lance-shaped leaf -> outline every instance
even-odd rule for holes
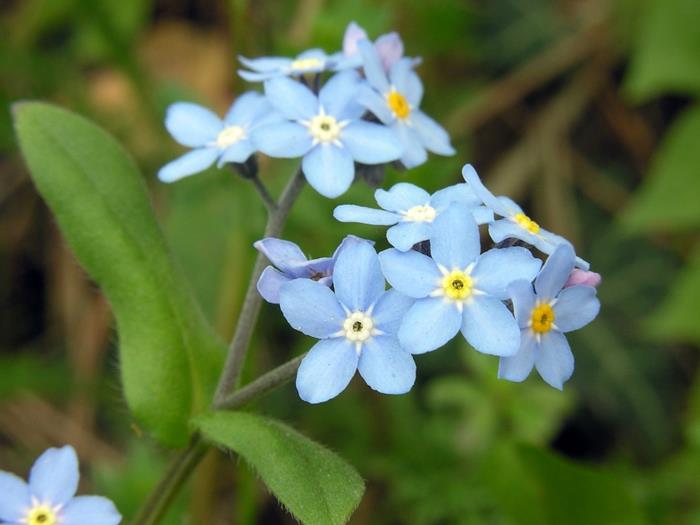
[[[195,423],[207,439],[232,450],[244,458],[260,476],[273,494],[298,520],[307,525],[333,525],[346,523],[358,505],[364,492],[364,483],[358,473],[340,457],[280,422],[249,413],[239,412],[216,412],[203,415],[196,419]]]
[[[80,262],[105,293],[114,311],[118,332],[122,381],[126,400],[137,419],[163,443],[174,445],[185,444],[188,432],[188,421],[192,414],[202,410],[210,396],[223,353],[222,344],[210,329],[170,258],[147,195],[144,182],[132,160],[108,134],[82,117],[49,104],[30,102],[13,106],[15,125],[21,148],[36,186],[55,216],[62,232]]]

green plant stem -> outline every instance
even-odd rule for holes
[[[264,374],[248,384],[230,394],[219,402],[213,406],[217,409],[225,409],[229,410],[238,408],[274,389],[286,383],[293,378],[297,371],[303,358],[307,354],[303,354],[272,370]]]
[[[262,199],[264,204],[267,209],[269,214],[272,214],[276,212],[278,208],[278,204],[274,199],[269,192],[267,188],[259,177],[256,175],[250,178],[252,183],[258,192]]]
[[[132,523],[136,525],[156,525],[162,518],[179,490],[208,450],[208,445],[203,443],[199,435],[194,435],[188,447],[182,451],[174,459],[149,497],[144,503]]]
[[[267,260],[261,252],[257,258],[250,280],[236,328],[234,336],[229,346],[229,350],[224,367],[214,398],[214,405],[220,403],[234,388],[243,365],[246,352],[261,307],[262,299],[257,290],[257,282],[267,264]],[[266,237],[278,237],[282,232],[287,217],[304,184],[304,178],[300,167],[290,180],[279,199],[275,209],[270,211],[264,235]]]

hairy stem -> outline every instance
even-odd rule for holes
[[[248,384],[230,394],[214,405],[215,409],[236,409],[274,389],[286,383],[292,379],[296,373],[305,354],[295,358],[280,366],[264,374]]]
[[[258,254],[238,320],[234,336],[229,346],[229,350],[221,377],[214,398],[215,405],[221,402],[234,388],[243,365],[247,348],[254,329],[262,301],[256,287],[259,278],[268,262],[263,254]],[[290,180],[279,199],[276,207],[269,215],[264,235],[266,237],[278,237],[282,232],[287,217],[304,184],[304,178],[300,167]]]

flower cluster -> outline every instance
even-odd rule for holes
[[[238,71],[249,82],[263,82],[263,94],[251,90],[239,96],[223,119],[205,108],[193,103],[175,103],[167,109],[166,128],[177,142],[193,150],[162,167],[158,174],[161,181],[170,182],[203,171],[216,162],[219,167],[226,163],[243,165],[256,151],[275,158],[302,158],[302,170],[309,184],[324,197],[335,198],[345,193],[352,183],[360,166],[399,162],[407,169],[426,162],[428,151],[442,155],[455,154],[444,129],[419,109],[424,87],[414,70],[421,60],[403,56],[403,44],[396,32],[381,36],[372,44],[359,26],[351,22],[346,31],[342,51],[330,55],[319,49],[311,49],[294,58],[274,57],[250,58],[238,57],[247,70]]]
[[[59,448],[49,448],[36,461],[31,469],[28,483],[11,473],[0,471],[0,521],[9,525],[117,525],[121,522],[121,516],[111,501],[101,496],[75,496],[78,486],[79,478],[78,459],[75,451],[70,445]]]

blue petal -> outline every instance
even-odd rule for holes
[[[409,183],[401,182],[392,186],[388,191],[381,189],[376,190],[374,196],[379,206],[386,210],[396,212],[404,212],[415,206],[430,204],[430,195],[425,190]]]
[[[403,55],[404,49],[403,43],[397,32],[391,32],[379,36],[374,43],[374,46],[381,60],[383,68],[388,71]]]
[[[512,314],[500,300],[486,296],[475,296],[471,302],[465,304],[463,314],[462,333],[471,346],[481,353],[502,356],[512,356],[518,351],[520,344],[520,330],[516,321]]]
[[[341,328],[346,316],[344,311],[333,293],[328,287],[309,279],[296,279],[282,286],[280,293],[280,306],[283,314],[293,328],[307,335],[318,338],[327,338],[338,332]]]
[[[466,207],[453,203],[443,213],[439,214],[432,224],[431,245],[431,253],[434,260],[449,269],[457,268],[464,269],[480,254],[480,241],[478,228],[471,213]]]
[[[304,275],[305,276],[322,275],[329,276],[332,272],[335,260],[330,257],[322,257],[320,258],[313,259],[303,263],[292,271],[301,273],[295,274],[300,276]],[[322,282],[325,277],[321,277],[318,282]],[[331,286],[330,282],[327,286]]]
[[[351,222],[374,225],[392,225],[397,223],[401,219],[398,215],[394,213],[356,205],[339,205],[334,210],[333,215],[339,222]]]
[[[49,448],[37,459],[31,469],[29,477],[29,488],[32,496],[42,502],[46,502],[52,505],[63,505],[74,496],[77,490],[79,478],[78,459],[75,450],[70,446],[65,446],[61,448]]]
[[[0,471],[0,521],[12,523],[20,523],[31,504],[30,492],[27,484],[19,477],[11,473]]]
[[[259,252],[263,253],[272,264],[281,270],[286,273],[292,273],[295,268],[301,263],[307,262],[307,258],[298,245],[290,241],[285,240],[272,237],[268,237],[255,242],[254,246]]]
[[[266,266],[257,282],[256,287],[259,293],[263,298],[266,301],[273,304],[280,304],[280,291],[282,286],[292,280],[271,266]]]
[[[535,289],[539,298],[543,300],[549,300],[554,298],[564,286],[574,266],[575,255],[572,247],[566,243],[558,246],[548,258],[535,281]]]
[[[490,208],[497,214],[503,216],[510,216],[510,209],[484,186],[481,180],[473,166],[467,163],[462,170],[463,177],[470,186],[476,195],[481,199],[484,204]]]
[[[598,315],[600,308],[600,303],[597,297],[595,288],[582,285],[578,285],[564,289],[559,295],[553,307],[555,318],[554,322],[558,330],[564,333],[579,329],[591,322]]]
[[[405,252],[411,249],[416,243],[428,240],[431,234],[431,225],[424,222],[401,222],[387,230],[387,239],[392,246],[401,251]]]
[[[461,316],[457,309],[454,305],[440,298],[425,298],[419,300],[408,310],[401,323],[398,333],[398,338],[402,347],[411,353],[418,354],[429,352],[441,347],[448,342],[458,333],[461,322]]]
[[[534,365],[536,346],[536,339],[525,331],[521,331],[521,347],[515,355],[506,357],[501,357],[499,362],[498,377],[507,380],[517,382],[521,382],[528,377]]]
[[[320,48],[313,48],[305,51],[301,53],[297,56],[297,60],[301,60],[313,58],[318,60],[323,63],[327,62],[328,57],[324,50]],[[318,70],[322,72],[323,68],[316,68]],[[308,71],[313,71],[313,68],[309,68]]]
[[[310,119],[318,113],[319,107],[318,99],[310,89],[298,82],[285,77],[277,77],[265,81],[264,86],[265,94],[272,106],[286,117],[292,120],[306,120]]]
[[[564,384],[572,375],[574,368],[574,358],[567,340],[563,334],[555,330],[551,331],[543,335],[535,352],[535,366],[541,377],[549,384],[553,387],[562,390]]]
[[[478,225],[488,224],[494,221],[494,216],[493,211],[489,208],[485,206],[478,206],[473,208],[472,209],[472,214],[474,218]]]
[[[255,91],[248,91],[240,96],[235,100],[225,116],[224,121],[226,125],[232,125],[247,126],[253,123],[257,119],[274,110],[264,95]]]
[[[238,70],[237,72],[240,77],[249,82],[259,82],[268,80],[285,74],[285,72],[281,70],[276,70],[268,72],[254,72],[243,70]]]
[[[509,219],[499,219],[489,225],[489,232],[490,236],[495,243],[499,243],[506,239],[513,238],[521,240],[529,244],[534,246],[540,241],[537,235],[533,234],[516,223]]]
[[[405,295],[394,289],[390,289],[383,294],[377,302],[373,311],[372,316],[375,327],[386,334],[395,335],[398,331],[401,322],[408,309],[414,304],[415,300]]]
[[[418,76],[413,70],[413,60],[408,58],[402,58],[393,64],[390,71],[389,76],[391,83],[406,99],[413,108],[417,108],[420,105],[423,94],[423,86]]]
[[[361,85],[361,86],[358,92],[358,102],[373,114],[383,123],[387,125],[393,123],[396,119],[393,113],[387,104],[387,102],[383,96],[378,93],[368,85]]]
[[[360,40],[367,39],[368,36],[364,29],[353,21],[351,21],[346,28],[343,39],[342,53],[349,57],[350,57],[359,53],[359,50],[357,44]]]
[[[222,120],[213,112],[197,104],[181,102],[170,105],[166,111],[165,124],[168,131],[178,143],[188,147],[201,147],[216,140],[218,134],[224,127]]]
[[[358,362],[358,356],[353,345],[344,337],[320,340],[303,359],[296,377],[296,386],[301,399],[310,403],[319,403],[324,402],[335,397],[346,388],[356,371]]]
[[[308,183],[319,193],[328,198],[335,198],[346,192],[354,180],[354,164],[352,158],[346,149],[338,147],[332,144],[319,144],[303,157],[302,168]]]
[[[379,124],[362,121],[354,121],[342,130],[340,139],[355,161],[366,164],[378,164],[398,160],[403,152],[403,147],[399,139],[391,129]]]
[[[403,394],[409,391],[415,382],[416,374],[416,366],[412,355],[400,347],[398,342],[394,337],[384,336],[375,336],[364,343],[357,368],[365,381],[373,390],[386,394]]]
[[[402,252],[395,249],[388,249],[381,252],[379,256],[382,270],[388,282],[399,291],[407,296],[420,299],[427,296],[439,287],[441,275],[432,258],[415,251]]]
[[[380,59],[376,50],[372,44],[367,40],[362,40],[357,43],[363,58],[363,67],[365,75],[370,85],[381,93],[386,93],[389,89],[389,84]]]
[[[70,501],[62,511],[62,525],[118,525],[121,521],[121,516],[115,506],[109,499],[99,496],[78,496]]]
[[[518,322],[520,328],[526,328],[530,324],[533,309],[535,305],[535,296],[531,282],[522,280],[512,282],[508,287],[508,294],[513,304],[515,317]]]
[[[319,100],[326,113],[333,116],[340,121],[351,119],[357,119],[362,116],[364,109],[357,101],[358,93],[360,85],[360,78],[358,73],[353,70],[347,70],[336,74],[328,80],[319,93]]]
[[[269,156],[283,158],[296,158],[304,155],[312,148],[312,139],[307,128],[297,123],[291,122],[283,122],[281,123],[273,124],[262,126],[252,132],[252,140],[257,149]]]
[[[291,59],[283,57],[263,57],[251,59],[239,55],[239,61],[246,67],[258,72],[269,72],[287,69],[292,62]]]
[[[159,180],[167,183],[174,182],[183,178],[203,171],[210,167],[216,160],[220,153],[217,148],[203,148],[193,150],[172,161],[161,168],[158,173]]]
[[[471,208],[477,207],[481,204],[481,200],[476,196],[469,185],[465,183],[459,183],[442,189],[434,193],[430,199],[430,203],[432,207],[439,211],[445,209],[453,202],[461,203]]]
[[[226,148],[221,155],[217,163],[218,167],[224,166],[222,165],[230,162],[237,163],[244,163],[255,151],[253,143],[248,139],[243,139]]]
[[[418,134],[413,126],[397,121],[390,126],[395,132],[399,138],[403,146],[403,154],[399,161],[408,169],[416,167],[424,163],[427,159],[427,152]]]
[[[535,278],[542,264],[540,260],[532,256],[529,250],[521,247],[511,247],[500,249],[492,249],[482,254],[478,259],[472,273],[475,282],[475,286],[478,290],[483,291],[499,299],[504,300],[508,298],[507,286],[515,280],[525,280],[531,283]]]
[[[431,118],[419,110],[413,110],[410,116],[410,120],[422,143],[425,148],[434,153],[442,155],[452,155],[456,152],[451,145],[449,136],[445,130]]]
[[[333,271],[333,283],[338,300],[346,307],[352,311],[366,311],[385,291],[385,282],[378,257],[371,243],[362,239],[357,238],[352,242],[347,243],[337,256]]]

